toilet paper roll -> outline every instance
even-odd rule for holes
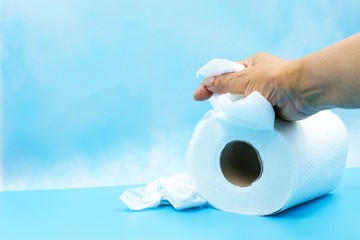
[[[254,92],[245,99],[232,102],[229,94],[215,96],[211,101],[215,109],[210,111],[200,120],[195,129],[187,151],[188,173],[196,189],[213,207],[226,211],[254,215],[266,215],[273,214],[325,194],[335,189],[339,182],[344,169],[347,153],[347,133],[342,121],[330,111],[322,111],[304,120],[296,122],[287,122],[275,117],[271,104],[258,93]]]

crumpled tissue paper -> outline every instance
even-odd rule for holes
[[[132,189],[126,190],[119,198],[132,210],[140,210],[148,208],[154,208],[160,205],[166,205],[171,204],[175,209],[179,210],[203,206],[207,204],[207,201],[202,198],[194,189],[187,174],[185,173],[179,173],[167,178],[162,177],[144,186]]]

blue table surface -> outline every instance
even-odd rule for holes
[[[0,240],[15,239],[360,239],[360,168],[357,169],[347,169],[339,186],[334,192],[301,205],[292,208],[276,215],[264,217],[243,215],[219,211],[210,207],[193,209],[184,211],[177,211],[169,206],[135,212],[128,210],[118,197],[128,186],[77,189],[7,192],[0,192]]]

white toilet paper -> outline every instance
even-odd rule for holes
[[[189,164],[189,174],[196,190],[214,207],[226,211],[255,215],[266,215],[275,213],[317,197],[332,191],[338,184],[344,168],[347,152],[347,135],[346,130],[340,119],[330,111],[323,111],[299,122],[286,122],[276,118],[271,105],[259,93],[255,92],[246,98],[238,101],[231,101],[230,95],[214,96],[211,101],[214,109],[205,114],[194,131],[187,153],[187,160]],[[214,71],[210,73],[214,75],[220,74]],[[222,70],[227,68],[221,65]],[[204,67],[199,70],[208,68]]]

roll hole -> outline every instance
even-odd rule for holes
[[[262,171],[262,162],[259,154],[255,148],[247,142],[241,141],[233,141],[228,143],[227,143],[221,152],[220,159],[220,164],[221,170],[224,176],[228,181],[237,186],[244,187],[250,186],[255,181],[260,178]]]

